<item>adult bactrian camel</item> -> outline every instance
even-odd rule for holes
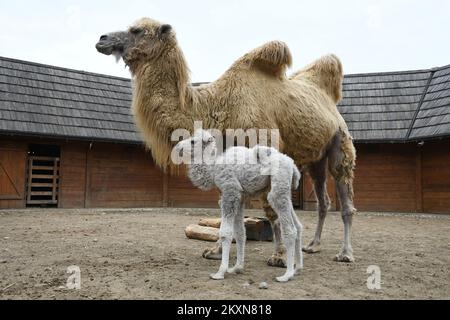
[[[280,149],[295,160],[296,164],[308,170],[313,180],[318,203],[319,219],[314,239],[304,250],[311,253],[320,251],[321,232],[330,202],[326,190],[326,172],[328,167],[335,180],[342,211],[344,226],[344,241],[342,249],[334,260],[348,262],[354,261],[350,238],[350,231],[354,212],[353,201],[353,182],[356,153],[346,123],[335,106],[341,98],[343,72],[341,63],[335,55],[325,56],[288,78],[284,75],[292,60],[290,51],[284,42],[275,41],[270,42],[250,52],[239,59],[216,81],[200,87],[190,86],[188,68],[172,27],[144,17],[124,32],[116,32],[101,36],[96,48],[101,53],[122,58],[133,74],[133,95],[132,110],[138,127],[157,164],[166,169],[171,163],[170,155],[175,143],[171,141],[171,135],[174,130],[182,128],[193,131],[194,121],[203,121],[204,128],[214,128],[224,131],[228,129],[280,129]],[[275,214],[265,200],[265,211],[273,227],[277,251],[269,260],[269,265],[284,266],[284,247],[281,242],[280,227]],[[220,241],[215,248],[204,252],[204,258],[220,258]]]

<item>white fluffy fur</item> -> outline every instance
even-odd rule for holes
[[[291,158],[272,148],[257,146],[251,149],[243,147],[237,147],[229,148],[223,155],[218,155],[214,137],[205,130],[197,130],[193,137],[182,141],[176,147],[178,152],[190,152],[189,176],[194,185],[203,190],[207,190],[217,187],[221,193],[221,204],[222,222],[220,230],[220,239],[222,246],[222,261],[218,272],[211,275],[211,279],[223,279],[226,273],[238,273],[242,271],[244,266],[244,253],[246,236],[245,231],[243,210],[246,197],[253,197],[269,191],[267,199],[272,208],[278,216],[281,225],[282,235],[287,251],[287,269],[284,275],[276,278],[280,282],[285,282],[291,279],[295,274],[296,270],[303,267],[303,261],[301,241],[302,226],[294,211],[291,196],[291,189],[299,187],[300,173]],[[236,240],[237,246],[237,261],[235,266],[229,270],[229,254],[233,236]],[[203,160],[199,163],[194,163],[194,155],[191,150],[203,150]],[[202,148],[196,148],[201,144]]]

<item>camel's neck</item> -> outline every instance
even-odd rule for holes
[[[138,112],[157,113],[169,113],[178,117],[172,117],[171,122],[185,123],[184,118],[177,121],[179,117],[186,118],[186,110],[191,108],[191,91],[188,68],[183,54],[178,47],[173,47],[160,57],[151,59],[141,64],[135,73],[134,82],[134,107],[136,107]]]
[[[213,150],[215,151],[209,155],[204,155],[201,163],[197,164],[193,164],[189,165],[188,170],[189,168],[188,174],[190,179],[194,186],[206,191],[211,189],[215,186],[214,181],[214,170],[216,159],[216,154],[217,150]]]
[[[173,145],[171,138],[172,133],[177,129],[187,129],[192,132],[194,114],[190,111],[192,107],[191,90],[189,83],[188,69],[183,55],[181,51],[178,47],[173,47],[156,60],[150,60],[143,63],[136,69],[134,73],[133,104],[132,108],[138,127],[142,133],[145,142],[152,152],[153,157],[156,163],[163,168],[167,168],[171,163],[170,156]]]

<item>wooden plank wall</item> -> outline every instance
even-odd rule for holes
[[[81,208],[85,207],[86,168],[87,152],[89,144],[80,142],[76,143],[64,143],[61,148],[60,176],[59,206],[62,208]]]
[[[75,142],[59,140],[15,138],[0,135],[0,208],[25,208],[26,164],[28,143],[57,144],[61,146],[61,175],[59,201],[60,208],[107,207],[157,207],[161,206],[180,207],[206,207],[217,208],[219,196],[217,191],[203,192],[192,186],[184,174],[169,177],[156,168],[149,154],[140,146],[105,143],[93,143],[91,148],[89,142]],[[450,213],[450,141],[425,142],[423,148],[414,144],[401,144],[357,145],[358,156],[355,183],[355,205],[359,211],[374,211]],[[315,210],[315,197],[312,191],[312,184],[308,175],[303,174],[303,206],[305,210]],[[333,181],[329,178],[328,187],[330,197],[333,201],[332,210],[338,209]]]
[[[19,141],[13,141],[8,137],[0,136],[0,208],[25,208],[26,198],[25,186],[26,184],[25,177],[27,161],[27,145]]]
[[[192,184],[186,176],[185,168],[180,170],[179,175],[169,177],[168,182],[168,207],[185,207],[190,208],[194,207],[209,208],[218,208],[219,192],[215,190],[204,192],[193,186]]]
[[[313,182],[310,176],[307,172],[302,173],[303,193],[303,209],[306,210],[313,211],[317,210],[317,202],[314,190]],[[330,210],[334,211],[339,209],[337,200],[336,191],[334,181],[331,175],[328,175],[327,180],[327,191],[331,202],[330,206]]]
[[[417,147],[412,144],[382,144],[378,145],[357,145],[357,168],[355,174],[355,182],[354,186],[355,198],[355,206],[360,211],[382,211],[405,212],[412,212],[416,211],[416,157]]]
[[[95,143],[89,153],[88,157],[87,178],[88,176],[86,203],[86,207],[154,207],[163,206],[163,173],[154,164],[149,154],[144,152],[143,147],[124,145],[103,144]]]
[[[441,141],[439,142],[426,142],[422,148],[422,190],[423,208],[425,212],[436,213],[450,213],[450,141]]]

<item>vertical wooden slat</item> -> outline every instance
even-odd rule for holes
[[[164,172],[163,175],[163,207],[168,207],[169,205],[169,176],[167,172]]]
[[[92,153],[91,146],[93,145],[89,144],[86,153],[85,178],[85,193],[84,206],[85,208],[89,208],[91,204],[90,205],[91,197],[91,163]]]
[[[52,195],[52,201],[56,202],[57,184],[58,164],[58,160],[56,157],[53,161],[53,178]]]
[[[31,200],[31,195],[32,177],[33,159],[32,157],[29,157],[28,162],[28,175],[27,182],[28,180],[27,191],[27,195],[26,199],[28,204]]]
[[[416,158],[416,212],[423,212],[423,195],[422,174],[422,150],[419,146],[417,149]]]

